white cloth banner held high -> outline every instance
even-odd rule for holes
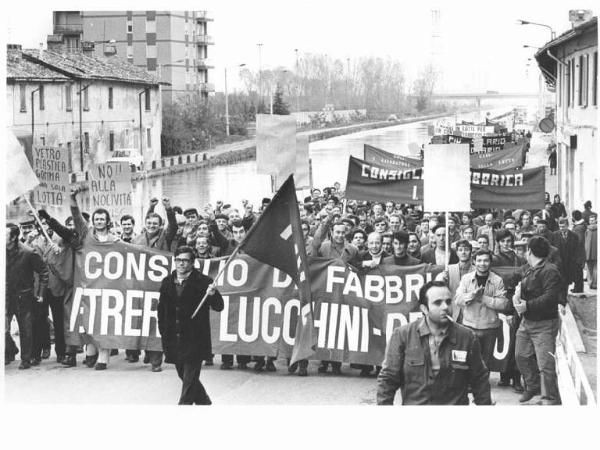
[[[424,180],[424,211],[470,211],[470,161],[468,144],[430,144],[425,147],[423,172]]]
[[[21,195],[26,193],[39,185],[39,181],[34,172],[24,152],[24,150],[12,131],[7,131],[6,172],[6,178],[5,182],[6,190],[6,203],[14,200]]]

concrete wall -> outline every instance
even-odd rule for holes
[[[89,136],[90,147],[88,152],[84,154],[84,171],[88,168],[90,163],[103,162],[112,155],[109,149],[110,132],[114,133],[115,149],[130,147],[139,148],[139,114],[138,93],[145,88],[140,85],[96,81],[88,87],[89,110],[83,110],[81,118],[82,136],[87,132]],[[66,95],[67,83],[44,83],[45,110],[39,110],[39,93],[34,94],[34,145],[41,145],[43,137],[45,145],[72,148],[71,159],[73,171],[80,171],[81,165],[79,139],[79,129],[80,119],[79,112],[78,83],[72,83],[72,111],[66,111]],[[150,88],[151,96],[151,111],[145,111],[144,96],[142,96],[143,156],[148,163],[153,160],[159,159],[161,154],[160,141],[162,126],[162,108],[159,87]],[[26,84],[27,111],[20,112],[20,84],[7,84],[7,126],[18,135],[31,135],[31,92],[39,87],[39,83]],[[113,109],[108,108],[108,87],[113,87]],[[151,129],[151,147],[147,148],[146,127]]]
[[[338,110],[316,111],[310,111],[294,112],[290,113],[296,117],[297,125],[311,124],[311,117],[325,112],[325,118],[327,122],[333,122],[334,115],[340,116],[347,119],[358,111],[364,116],[366,116],[366,109],[361,109],[357,110],[351,109],[353,110]]]

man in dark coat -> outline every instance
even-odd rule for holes
[[[16,316],[18,324],[21,350],[21,362],[18,369],[29,369],[31,365],[33,345],[33,316],[36,303],[41,303],[43,299],[42,295],[46,290],[48,282],[48,268],[39,255],[19,241],[20,228],[14,223],[6,223],[6,267],[5,290],[6,294],[5,335],[5,364],[15,360],[14,356],[18,352],[15,344],[10,334],[10,326],[13,316]],[[35,282],[34,273],[39,277],[38,283]]]
[[[444,265],[446,257],[445,252],[445,226],[442,224],[438,224],[433,229],[436,241],[436,247],[421,253],[421,262],[436,265]],[[459,259],[454,250],[450,249],[449,264],[455,264],[459,262]]]
[[[173,363],[182,382],[182,390],[178,405],[210,405],[211,401],[199,378],[202,361],[211,357],[212,351],[209,310],[222,311],[224,307],[222,296],[214,287],[212,279],[202,274],[194,268],[194,252],[191,247],[181,246],[175,252],[176,270],[162,280],[158,308],[158,323],[166,363]],[[200,303],[206,292],[209,296],[196,316],[192,319],[192,315]]]
[[[585,250],[580,247],[579,240],[576,233],[568,229],[568,219],[561,218],[559,221],[559,231],[553,232],[553,243],[558,248],[563,265],[566,286],[575,283],[571,293],[583,293],[583,268],[585,261]]]

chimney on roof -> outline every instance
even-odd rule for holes
[[[569,10],[569,20],[572,24],[572,28],[576,27],[590,20],[593,16],[592,10],[586,10],[581,9],[577,10]]]

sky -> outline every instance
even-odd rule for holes
[[[313,0],[257,0],[137,1],[106,1],[101,2],[80,1],[76,2],[13,2],[5,10],[8,23],[4,30],[4,39],[21,44],[26,48],[38,47],[52,31],[52,10],[128,10],[207,10],[214,21],[209,24],[208,32],[216,43],[209,48],[209,55],[216,67],[209,75],[218,92],[223,89],[223,69],[244,63],[251,71],[258,68],[258,43],[262,43],[262,68],[282,66],[294,70],[296,48],[301,53],[318,53],[341,59],[374,56],[388,57],[402,61],[408,80],[414,79],[422,67],[433,58],[442,73],[437,90],[447,92],[473,92],[487,90],[518,92],[536,92],[539,72],[534,62],[527,68],[528,59],[533,57],[534,50],[522,48],[524,44],[540,47],[550,39],[550,31],[545,27],[517,25],[518,18],[550,25],[559,35],[570,28],[569,9],[594,9],[595,2],[586,0],[576,2],[528,0],[477,1],[459,0],[424,0],[407,2],[376,0],[363,1]],[[228,80],[230,91],[243,86],[230,68]],[[435,30],[432,24],[432,9],[440,12],[439,26]],[[435,32],[440,38],[431,38]]]

